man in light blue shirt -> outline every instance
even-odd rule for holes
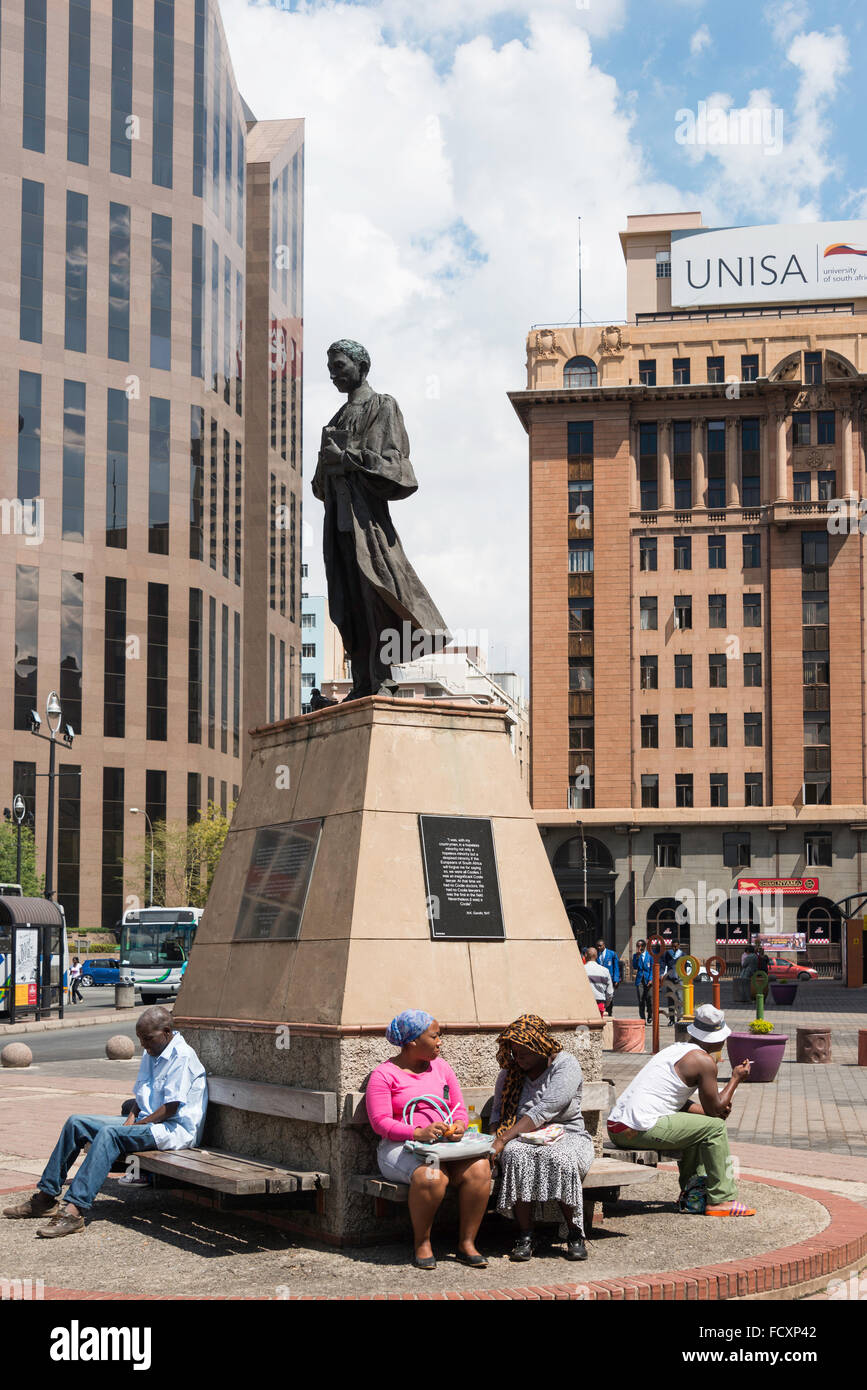
[[[109,1172],[122,1156],[149,1150],[183,1149],[200,1143],[207,1103],[207,1085],[204,1066],[180,1034],[173,1031],[171,1013],[163,1007],[151,1007],[140,1016],[135,1028],[144,1053],[135,1086],[135,1097],[126,1120],[114,1116],[74,1115],[69,1118],[38,1183],[36,1193],[3,1213],[10,1218],[50,1217],[48,1225],[36,1231],[40,1237],[55,1238],[85,1230],[84,1213],[90,1210]],[[61,1188],[68,1172],[85,1143],[91,1147],[68,1189],[65,1202],[60,1201]]]
[[[614,992],[618,988],[621,981],[620,961],[615,951],[605,947],[604,940],[600,938],[596,943],[597,959],[598,963],[608,970],[611,976]],[[614,994],[606,1002],[606,1013],[611,1016],[613,1011]]]

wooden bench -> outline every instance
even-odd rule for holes
[[[654,1154],[641,1152],[643,1162],[637,1161],[638,1153],[625,1152],[616,1158],[597,1157],[583,1180],[585,1231],[592,1228],[596,1202],[602,1201],[604,1207],[618,1200],[621,1188],[650,1181],[656,1176]],[[389,1204],[406,1204],[408,1200],[408,1185],[393,1182],[378,1174],[351,1176],[349,1183],[350,1190],[374,1198],[376,1217],[381,1218],[390,1211]],[[609,1081],[584,1084],[582,1095],[582,1114],[607,1113],[613,1101],[613,1086]],[[345,1097],[342,1123],[356,1125],[369,1124],[363,1092],[352,1092]],[[466,1106],[474,1105],[477,1114],[487,1121],[493,1100],[491,1087],[464,1087],[462,1092]]]
[[[324,1192],[330,1187],[330,1175],[325,1172],[289,1168],[211,1148],[200,1147],[177,1150],[147,1151],[137,1155],[138,1167],[164,1181],[181,1182],[231,1196],[280,1195],[302,1192],[316,1192],[317,1211],[323,1210]],[[208,1077],[209,1105],[217,1104],[248,1112],[324,1124],[335,1124],[337,1120],[337,1098],[335,1093],[218,1077]]]

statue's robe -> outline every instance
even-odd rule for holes
[[[361,673],[354,670],[360,654],[372,644],[371,626],[381,630],[383,621],[401,633],[401,659],[410,660],[405,637],[409,632],[429,635],[425,650],[441,650],[451,638],[445,622],[407,558],[390,516],[388,502],[412,496],[418,486],[409,456],[409,442],[400,410],[394,398],[376,393],[367,385],[341,407],[323,432],[323,443],[331,430],[347,434],[341,461],[346,471],[337,475],[319,460],[312,482],[313,493],[325,506],[323,546],[330,613],[353,663],[353,681],[358,686]]]

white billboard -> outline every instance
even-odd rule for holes
[[[815,224],[776,225],[696,231],[673,231],[671,251],[671,295],[674,308],[867,297],[867,220]]]

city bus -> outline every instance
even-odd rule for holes
[[[177,995],[203,909],[192,907],[148,907],[125,912],[120,927],[120,979],[132,980],[144,1002],[154,1003],[163,998],[173,998]]]

